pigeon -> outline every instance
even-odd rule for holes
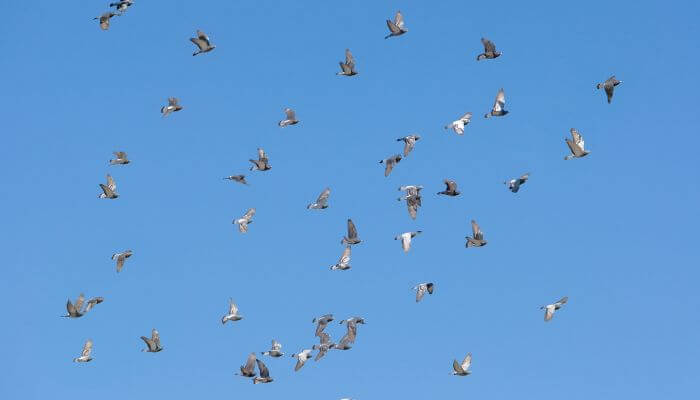
[[[355,226],[352,220],[348,218],[347,223],[347,227],[348,235],[344,237],[341,241],[341,245],[342,244],[354,245],[359,243],[362,241],[358,238],[358,234]]]
[[[178,99],[173,97],[169,97],[168,100],[168,105],[161,108],[161,112],[163,117],[165,117],[170,114],[170,113],[179,111],[183,109],[183,107],[178,104],[179,100]]]
[[[307,360],[311,358],[311,354],[312,350],[310,349],[305,349],[296,354],[293,354],[292,357],[297,359],[297,362],[294,368],[295,372],[301,369],[304,365]]]
[[[396,139],[396,141],[402,141],[406,144],[404,144],[403,157],[406,157],[414,148],[416,141],[420,140],[420,136],[412,134],[401,138]]]
[[[445,179],[444,182],[446,186],[446,189],[440,192],[437,192],[438,195],[442,195],[453,196],[451,197],[457,196],[461,193],[457,189],[457,183],[453,180],[451,180]]]
[[[103,297],[96,297],[89,299],[87,303],[85,308],[82,307],[84,303],[85,298],[83,293],[81,293],[75,303],[74,305],[69,298],[66,305],[68,314],[62,317],[77,318],[81,317],[91,310],[96,304],[100,304],[104,301]]]
[[[459,135],[463,135],[465,126],[469,124],[471,120],[472,116],[472,112],[467,112],[458,119],[452,122],[444,127],[445,130],[451,129]]]
[[[514,193],[518,192],[521,185],[525,184],[529,177],[530,173],[527,173],[522,175],[518,178],[512,179],[509,180],[504,182],[508,187],[508,189]]]
[[[420,302],[424,296],[427,291],[428,294],[432,294],[434,289],[434,284],[431,282],[427,282],[425,283],[421,283],[413,287],[414,290],[416,290],[416,302]]]
[[[401,161],[402,157],[401,155],[397,154],[386,159],[379,161],[380,164],[384,163],[385,167],[385,171],[384,176],[387,177],[391,172],[395,164],[399,163]]]
[[[395,237],[395,240],[401,240],[402,247],[404,252],[408,252],[410,250],[412,237],[413,238],[423,232],[421,231],[417,231],[413,232],[406,232],[399,235]]]
[[[565,141],[571,152],[570,155],[565,156],[564,160],[569,160],[573,158],[580,158],[584,157],[590,153],[589,151],[585,150],[584,144],[584,140],[582,136],[575,128],[571,128],[570,131],[573,140],[569,140],[568,138],[565,138]]]
[[[253,377],[256,375],[255,372],[256,357],[255,353],[250,353],[246,360],[245,365],[240,366],[241,373],[235,373],[235,375],[239,375],[245,377]]]
[[[193,56],[200,54],[209,52],[217,47],[210,43],[209,37],[203,32],[201,30],[197,30],[197,38],[190,38],[190,41],[198,47],[197,51],[193,53]]]
[[[260,354],[265,355],[276,358],[283,356],[285,354],[280,350],[282,349],[282,345],[280,343],[273,339],[271,345],[271,349]]]
[[[329,335],[325,332],[321,332],[320,339],[320,344],[311,346],[313,350],[318,350],[318,352],[313,361],[318,361],[330,350],[334,343],[332,343]]]
[[[340,61],[339,64],[342,72],[339,72],[335,75],[349,76],[353,76],[359,74],[355,69],[355,61],[353,56],[349,49],[345,49],[345,62]]]
[[[116,151],[112,153],[115,155],[115,159],[111,159],[109,162],[110,165],[123,165],[131,163],[127,156],[127,153],[122,151]]]
[[[99,25],[102,30],[108,30],[110,26],[110,19],[113,17],[119,15],[113,12],[106,12],[101,15],[102,16],[96,17],[95,16],[94,20],[99,20]]]
[[[324,209],[328,208],[328,198],[330,194],[330,190],[327,186],[321,193],[318,197],[316,201],[307,205],[307,209]]]
[[[147,345],[147,349],[142,349],[142,352],[159,352],[163,349],[160,344],[160,338],[159,333],[154,327],[152,330],[152,334],[150,339],[142,335],[141,338]]]
[[[403,17],[400,11],[397,11],[394,18],[394,21],[386,20],[387,25],[391,33],[384,38],[386,39],[396,36],[399,36],[407,32],[407,30],[404,26],[404,22]]]
[[[229,180],[237,182],[242,184],[249,185],[245,178],[245,175],[241,175],[243,174],[239,175],[233,175],[223,178],[225,180]]]
[[[347,270],[351,268],[350,262],[351,256],[351,246],[347,245],[342,254],[340,258],[336,264],[330,267],[331,270]]]
[[[358,317],[354,317],[349,319],[341,321],[341,324],[345,322],[347,327],[347,331],[338,344],[331,345],[330,348],[341,350],[347,350],[351,348],[356,339],[357,331],[357,323],[365,324],[364,319]]]
[[[471,363],[472,357],[471,353],[468,353],[460,365],[456,359],[453,362],[453,370],[452,375],[462,376],[466,376],[472,373],[469,370]]]
[[[230,299],[229,304],[229,309],[228,314],[224,315],[221,320],[222,324],[224,324],[229,321],[233,321],[233,322],[241,320],[243,318],[238,312],[238,308],[236,304],[234,303],[232,299]]]
[[[256,361],[258,367],[259,373],[259,377],[254,377],[253,380],[253,384],[269,383],[273,381],[273,380],[274,379],[269,376],[269,371],[265,364],[260,360],[256,358],[255,362]]]
[[[253,223],[252,218],[255,214],[256,210],[255,208],[251,208],[247,210],[247,211],[241,218],[235,219],[231,222],[238,225],[239,231],[242,233],[246,233],[248,230],[248,224]]]
[[[604,82],[597,84],[596,88],[599,89],[604,88],[607,97],[607,101],[610,105],[614,92],[614,88],[622,82],[616,79],[614,75],[613,75]]]
[[[422,205],[422,197],[419,191],[423,189],[423,187],[419,185],[409,185],[405,186],[401,186],[398,191],[406,191],[406,195],[402,196],[397,199],[399,201],[406,200],[408,210],[409,214],[412,219],[416,219],[417,212],[418,208]]]
[[[483,232],[481,231],[479,226],[475,220],[471,220],[473,235],[472,237],[466,236],[467,241],[465,245],[467,248],[472,247],[479,247],[487,245],[487,241],[483,239]]]
[[[250,159],[248,160],[254,165],[250,167],[251,171],[255,170],[264,171],[271,169],[267,155],[265,153],[264,149],[258,148],[258,160]]]
[[[278,125],[281,127],[285,127],[289,125],[294,125],[300,122],[297,120],[295,115],[295,111],[290,108],[285,108],[284,111],[287,117],[283,120],[279,121]]]
[[[481,38],[481,41],[484,47],[484,53],[479,54],[476,59],[478,61],[485,59],[493,59],[499,57],[502,53],[497,51],[493,42],[485,38]]]
[[[546,311],[545,312],[544,318],[545,322],[549,321],[553,318],[555,311],[560,309],[563,305],[567,303],[569,297],[565,296],[553,304],[546,305],[539,308]]]
[[[501,88],[498,93],[496,97],[494,105],[492,109],[489,113],[485,114],[485,118],[489,118],[493,116],[504,116],[510,112],[504,109],[505,105],[505,94],[503,89]]]
[[[104,198],[111,199],[115,199],[119,197],[119,195],[116,191],[116,184],[114,180],[110,174],[106,174],[107,184],[98,184],[104,193],[100,193],[98,197],[104,199]]]
[[[127,11],[128,7],[129,7],[133,4],[133,0],[121,0],[119,1],[114,3],[110,3],[108,7],[115,7],[117,12],[121,13],[118,15],[120,15]]]
[[[91,357],[91,353],[93,345],[93,341],[89,338],[85,343],[82,350],[81,355],[78,357],[73,359],[74,362],[90,362],[93,358]]]
[[[317,327],[314,335],[320,337],[320,335],[324,330],[329,322],[333,321],[334,319],[332,314],[327,314],[313,319],[311,323],[317,323]]]
[[[127,251],[116,253],[114,253],[111,258],[112,260],[116,260],[116,271],[119,272],[121,271],[124,265],[125,260],[130,257],[131,257],[133,253],[132,250],[125,250]]]

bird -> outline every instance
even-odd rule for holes
[[[260,354],[265,355],[276,358],[283,356],[285,354],[280,350],[282,349],[282,345],[277,341],[274,338],[271,343],[271,349],[267,351],[263,352]]]
[[[163,117],[165,117],[170,114],[170,113],[179,111],[183,109],[183,107],[179,105],[179,101],[177,98],[173,97],[169,97],[168,100],[168,105],[165,106],[161,108],[161,112]]]
[[[221,320],[222,324],[224,324],[229,321],[235,322],[240,320],[244,317],[238,313],[238,308],[236,304],[234,303],[232,299],[230,299],[229,304],[229,309],[228,314],[224,315]]]
[[[245,364],[240,366],[240,374],[235,372],[235,375],[239,375],[245,377],[255,377],[255,365],[257,359],[255,353],[250,353],[246,360]]]
[[[248,230],[248,224],[253,223],[252,218],[255,214],[256,210],[255,208],[251,208],[247,210],[247,211],[241,218],[235,219],[231,222],[238,225],[239,231],[242,233],[246,233]]]
[[[110,26],[110,19],[113,17],[119,15],[113,12],[106,12],[99,16],[100,17],[95,17],[94,20],[99,20],[99,25],[102,30],[108,30]]]
[[[467,112],[458,119],[443,127],[446,130],[451,129],[459,135],[463,135],[465,126],[469,124],[471,120],[472,116],[472,112]]]
[[[408,252],[410,250],[412,237],[413,238],[423,232],[421,231],[416,231],[412,232],[406,232],[396,236],[394,240],[401,240],[402,247],[404,252]]]
[[[154,328],[152,330],[151,338],[146,337],[141,335],[141,339],[146,343],[147,347],[146,349],[142,349],[142,352],[159,352],[163,350],[163,347],[161,347],[160,340],[159,332]]]
[[[466,236],[467,241],[465,245],[466,248],[473,247],[479,247],[487,245],[487,241],[483,239],[483,233],[475,220],[471,220],[471,223],[473,235],[472,237]]]
[[[310,349],[304,349],[298,353],[292,355],[292,357],[297,359],[297,362],[294,368],[295,372],[301,369],[304,365],[307,360],[311,358],[311,354],[312,350]]]
[[[273,381],[273,380],[274,379],[269,376],[269,371],[265,364],[260,360],[256,358],[255,362],[256,361],[258,367],[259,373],[259,377],[253,377],[253,384],[269,383]]]
[[[391,37],[398,36],[402,35],[408,31],[404,26],[404,22],[403,17],[400,11],[397,11],[394,18],[394,22],[388,19],[386,21],[388,28],[391,32],[384,38],[387,39]]]
[[[446,189],[440,192],[437,192],[438,195],[443,195],[452,196],[452,197],[460,195],[460,193],[462,193],[457,190],[457,184],[454,180],[450,180],[446,179],[443,181],[446,186]]]
[[[91,357],[91,353],[93,345],[93,341],[89,338],[84,344],[81,354],[79,357],[73,359],[74,362],[89,362],[94,359]]]
[[[117,151],[113,152],[115,159],[111,159],[109,162],[110,165],[123,165],[128,164],[131,162],[128,158],[126,152],[120,151]]]
[[[315,361],[319,361],[331,348],[335,344],[331,342],[330,334],[329,336],[326,332],[322,332],[319,337],[321,342],[317,345],[313,345],[312,348],[314,350],[318,350],[318,352],[314,359]]]
[[[529,178],[530,173],[526,173],[517,178],[511,179],[503,182],[508,186],[508,189],[514,193],[517,193],[519,190],[521,185],[525,184],[526,182]]]
[[[125,260],[130,257],[131,257],[133,253],[132,250],[127,250],[122,252],[114,253],[111,258],[112,260],[116,260],[116,271],[119,272],[121,271],[124,265]]]
[[[118,12],[120,13],[119,15],[123,14],[127,9],[129,7],[133,4],[133,0],[121,0],[119,1],[114,3],[110,3],[108,7],[115,7]]]
[[[505,105],[505,93],[502,87],[497,94],[492,110],[483,117],[488,118],[495,116],[504,116],[510,112],[504,109]]]
[[[416,290],[416,302],[420,302],[424,296],[427,291],[428,294],[432,294],[434,289],[434,284],[431,282],[424,282],[426,283],[421,283],[413,287],[414,290]]]
[[[351,349],[354,342],[356,338],[356,327],[348,325],[347,331],[345,335],[341,339],[339,343],[330,345],[329,348],[333,349],[342,350],[347,350]]]
[[[205,33],[200,30],[197,30],[197,38],[190,38],[190,41],[198,47],[198,50],[193,53],[193,56],[200,54],[209,52],[217,47],[212,45],[209,38]]]
[[[472,373],[469,370],[471,363],[472,357],[471,353],[468,353],[460,365],[456,359],[453,362],[453,370],[452,375],[462,376],[466,376]]]
[[[570,131],[572,137],[572,141],[565,137],[565,141],[571,153],[570,155],[565,156],[564,160],[569,160],[573,158],[580,158],[584,157],[590,153],[590,151],[585,150],[584,140],[582,136],[575,128],[571,128]]]
[[[91,310],[96,304],[100,304],[104,301],[103,297],[96,297],[89,299],[84,309],[82,310],[85,298],[83,293],[80,294],[74,305],[69,298],[66,305],[68,314],[62,317],[77,318],[81,317]]]
[[[326,187],[321,193],[318,197],[316,201],[307,205],[307,209],[324,209],[328,208],[328,200],[330,193],[330,188]]]
[[[355,226],[352,220],[348,218],[347,223],[347,228],[348,234],[341,240],[341,244],[345,244],[352,245],[358,244],[362,241],[358,238],[358,234]]]
[[[300,121],[296,119],[295,112],[295,111],[290,108],[285,108],[284,111],[286,115],[286,118],[280,121],[279,121],[278,125],[281,127],[285,127],[289,125],[294,125],[300,122]]]
[[[402,196],[397,199],[399,201],[406,200],[407,207],[410,217],[415,220],[417,215],[417,210],[422,204],[422,197],[419,191],[423,189],[423,187],[419,185],[408,185],[399,187],[399,191],[406,191],[406,195]]]
[[[258,160],[250,159],[248,160],[254,165],[250,167],[251,171],[255,170],[264,171],[271,169],[268,158],[263,148],[258,148]]]
[[[336,75],[347,76],[353,76],[359,74],[355,69],[355,61],[353,56],[349,49],[345,49],[345,62],[341,61],[339,63],[341,72],[336,73]]]
[[[495,46],[493,42],[488,39],[481,37],[481,41],[484,47],[484,53],[479,54],[476,59],[478,61],[485,59],[493,59],[499,57],[502,53],[497,51]]]
[[[607,100],[609,104],[611,103],[615,87],[622,83],[622,81],[617,80],[615,76],[613,75],[605,81],[596,85],[596,88],[599,89],[603,88],[606,94]]]
[[[330,267],[331,270],[347,270],[351,268],[350,262],[351,256],[351,246],[347,245],[344,250],[338,262]]]
[[[311,323],[317,323],[317,326],[315,332],[315,336],[316,336],[320,337],[320,335],[324,330],[329,322],[333,321],[334,319],[332,314],[327,314],[313,319]]]
[[[245,175],[241,175],[233,175],[226,177],[222,178],[225,180],[229,180],[237,182],[242,184],[249,185],[245,178]]]
[[[385,165],[385,169],[384,176],[387,177],[391,172],[395,165],[401,161],[402,157],[400,154],[396,154],[386,159],[379,161],[380,164],[384,164]]]
[[[402,141],[406,144],[404,144],[403,157],[406,157],[414,148],[416,141],[420,140],[421,136],[412,134],[401,138],[397,138],[396,141]]]
[[[544,318],[545,322],[549,321],[553,318],[555,311],[560,309],[563,305],[567,303],[568,299],[568,296],[565,296],[553,304],[542,306],[539,308],[546,311],[545,312]]]
[[[100,193],[98,197],[100,198],[115,199],[119,197],[119,195],[116,191],[116,184],[114,180],[110,174],[106,174],[107,184],[98,184],[104,193]]]

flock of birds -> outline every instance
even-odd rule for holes
[[[331,313],[313,319],[312,323],[316,324],[315,335],[319,343],[290,356],[296,359],[294,370],[299,371],[309,359],[320,360],[331,350],[350,350],[355,343],[358,324],[365,324],[365,319],[357,316],[340,321],[346,328],[345,335],[335,344],[325,329],[335,319]],[[252,379],[253,384],[269,383],[273,381],[268,368],[256,354],[252,351],[236,375]],[[344,271],[350,269],[351,248],[362,242],[353,220],[347,219],[347,236],[342,237],[341,244],[345,246],[339,260],[329,269]],[[409,215],[414,220],[421,205],[423,185],[406,185],[399,188],[404,194],[397,200],[406,202]],[[404,142],[403,153],[390,156],[380,161],[384,166],[384,175],[388,176],[396,165],[412,151],[420,137],[412,134],[395,140]],[[101,297],[93,297],[86,302],[82,292],[74,304],[69,299],[66,306],[69,318],[80,318],[105,300]],[[575,129],[570,128],[571,139],[564,138],[570,152],[564,159],[582,158],[590,153],[584,146],[583,136]],[[95,18],[103,30],[109,29],[111,17],[124,15],[128,8],[133,5],[133,0],[123,0],[108,5],[116,9]],[[490,111],[483,116],[486,118],[507,116],[505,91],[500,88]],[[408,32],[400,10],[392,20],[385,21],[390,32],[384,39],[401,36]],[[482,247],[488,244],[478,223],[471,220],[472,236],[466,236],[466,247]],[[215,48],[206,34],[198,29],[197,37],[189,39],[197,48],[193,56],[210,52]],[[345,60],[339,62],[340,70],[337,75],[349,77],[358,75],[354,58],[350,50],[345,49]],[[159,332],[153,328],[150,337],[140,336],[147,347],[141,351],[155,353],[162,351]],[[484,52],[476,56],[477,61],[499,58],[502,54],[491,41],[482,37]],[[258,148],[258,159],[250,159],[251,171],[267,171],[272,168],[264,149]],[[107,184],[99,184],[102,191],[98,196],[103,199],[118,199],[116,183],[111,175],[107,174]],[[473,115],[468,112],[444,127],[462,136]],[[452,375],[465,376],[470,374],[472,356],[469,352],[460,364],[455,358],[452,368]],[[255,208],[250,208],[239,218],[232,220],[242,234],[247,232],[255,214]],[[545,321],[550,321],[557,310],[561,309],[569,300],[566,296],[553,303],[542,306]],[[604,89],[609,104],[612,100],[614,90],[621,82],[613,76],[596,85],[597,89]],[[413,287],[416,302],[420,302],[426,294],[433,295],[435,285],[431,282],[422,282]],[[308,204],[307,209],[320,210],[328,208],[328,202],[331,192],[330,188],[325,188],[314,202]],[[412,240],[423,232],[418,230],[398,234],[394,240],[400,240],[403,251],[409,252]],[[230,298],[228,313],[221,318],[222,324],[243,320],[234,301]],[[511,192],[517,193],[528,180],[530,173],[503,182]],[[183,109],[177,98],[170,97],[167,104],[160,109],[163,117]],[[284,111],[285,118],[277,123],[282,128],[299,124],[294,110],[287,107]],[[277,358],[284,356],[281,343],[273,339],[269,350],[261,352],[262,356]],[[130,249],[112,255],[117,272],[121,271],[126,260],[134,254]],[[454,197],[460,195],[455,180],[445,179],[445,189],[436,194]],[[92,360],[91,353],[94,341],[86,340],[80,357],[74,358],[74,362],[88,362]],[[116,151],[109,165],[126,165],[130,163],[126,151]],[[246,176],[242,174],[222,178],[247,185]]]

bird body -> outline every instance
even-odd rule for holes
[[[312,348],[313,350],[317,350],[318,352],[314,360],[318,361],[325,356],[325,355],[335,344],[331,342],[330,335],[324,332],[319,336],[321,342],[317,345],[313,345]]]
[[[146,343],[147,347],[146,349],[142,349],[142,352],[151,352],[153,353],[162,351],[164,347],[161,347],[160,340],[159,332],[153,327],[151,338],[146,337],[141,335],[141,339]]]
[[[572,139],[565,138],[565,141],[571,153],[570,155],[565,156],[564,160],[569,160],[573,158],[580,158],[584,157],[590,153],[590,151],[585,150],[585,145],[584,140],[582,136],[575,128],[571,128],[570,131]]]
[[[497,51],[495,46],[493,42],[485,38],[481,38],[481,41],[484,47],[484,52],[478,55],[476,59],[478,61],[485,59],[493,59],[499,57],[502,53]]]
[[[605,81],[596,85],[596,88],[599,89],[603,88],[606,94],[607,102],[610,104],[612,100],[614,92],[615,87],[622,83],[622,81],[617,80],[615,76],[613,75]]]
[[[400,11],[397,11],[395,15],[394,20],[386,20],[387,26],[390,32],[385,38],[386,39],[393,37],[402,35],[408,31],[404,26],[404,22],[403,17]]]
[[[229,321],[235,322],[240,320],[244,317],[238,313],[238,308],[236,304],[234,303],[232,299],[230,299],[229,304],[229,310],[227,314],[223,316],[221,320],[222,324],[224,324]]]
[[[483,237],[483,232],[481,231],[479,226],[475,220],[472,220],[471,222],[473,237],[466,236],[467,241],[465,245],[467,248],[472,247],[481,247],[486,245],[487,241]]]
[[[108,30],[110,26],[110,19],[115,16],[120,15],[113,12],[106,12],[99,16],[100,17],[95,17],[94,20],[99,20],[99,25],[102,30]]]
[[[412,134],[401,138],[395,139],[398,141],[402,141],[406,144],[404,144],[403,157],[406,157],[414,148],[416,141],[420,140],[420,136]]]
[[[130,161],[127,156],[127,153],[122,151],[117,151],[113,152],[115,159],[111,159],[109,162],[110,165],[125,165],[130,163]]]
[[[300,370],[304,365],[311,357],[312,350],[310,349],[305,349],[297,353],[292,355],[292,357],[297,359],[297,362],[294,368],[295,372]]]
[[[432,294],[434,289],[434,284],[431,282],[424,282],[426,283],[421,283],[413,287],[414,290],[416,290],[416,302],[420,302],[423,298],[425,294],[425,293]]]
[[[282,349],[282,344],[273,339],[271,345],[271,349],[261,353],[265,355],[276,358],[283,356],[285,354],[281,351]]]
[[[190,41],[198,47],[198,50],[193,53],[193,57],[199,54],[210,52],[217,46],[212,45],[210,41],[208,36],[203,32],[201,30],[197,30],[197,38],[190,38]]]
[[[245,175],[241,175],[243,174],[239,175],[233,175],[223,178],[223,179],[237,182],[243,184],[248,185],[248,183],[245,178]]]
[[[471,353],[468,353],[460,365],[456,359],[453,362],[453,368],[452,375],[462,376],[466,376],[472,373],[469,370],[471,363],[472,357]]]
[[[116,271],[119,272],[121,271],[124,265],[125,260],[133,255],[133,254],[132,250],[125,250],[127,251],[116,253],[114,253],[111,258],[112,260],[116,260]]]
[[[355,69],[355,61],[353,56],[349,49],[345,49],[345,62],[341,61],[339,63],[341,71],[335,75],[348,76],[353,76],[359,74]]]
[[[451,129],[459,135],[463,135],[465,127],[470,123],[472,116],[472,112],[467,112],[458,119],[452,122],[444,127],[445,130]]]
[[[106,174],[107,184],[99,184],[100,188],[102,189],[102,193],[99,194],[99,198],[115,199],[119,197],[119,195],[116,191],[116,183],[110,174]]]
[[[424,186],[416,185],[407,185],[399,187],[399,191],[404,191],[407,193],[403,196],[398,198],[398,201],[406,200],[407,208],[409,215],[412,219],[416,219],[418,209],[422,204],[422,197],[420,193]]]
[[[445,179],[444,184],[446,185],[446,189],[442,191],[437,193],[439,195],[445,195],[453,197],[458,195],[462,193],[457,190],[457,183],[453,180],[449,180]]]
[[[563,305],[567,303],[568,299],[568,296],[565,296],[553,304],[546,305],[539,308],[545,311],[544,318],[545,322],[549,321],[553,318],[555,311],[560,309]]]
[[[271,169],[268,158],[263,148],[258,148],[258,160],[252,159],[248,160],[254,165],[250,167],[251,171],[255,170],[264,171]]]
[[[505,93],[502,87],[497,94],[494,104],[491,111],[489,113],[485,114],[485,118],[489,118],[493,116],[504,116],[510,112],[505,109]]]
[[[268,383],[272,382],[273,380],[274,379],[269,376],[269,371],[265,364],[260,360],[256,359],[256,363],[258,367],[259,373],[259,377],[254,377],[253,380],[253,384],[257,384]]]
[[[421,231],[416,231],[414,232],[406,232],[399,235],[395,237],[395,240],[401,240],[402,247],[404,252],[408,252],[410,250],[412,238],[413,238],[423,232]]]
[[[173,97],[169,97],[168,100],[168,105],[165,106],[161,108],[161,112],[163,117],[167,117],[170,113],[179,111],[183,109],[183,107],[179,105],[179,101],[178,99]]]
[[[118,15],[122,15],[122,14],[127,11],[128,7],[129,7],[133,4],[133,0],[121,0],[119,1],[114,3],[110,3],[108,7],[115,7],[118,12],[121,13]]]
[[[530,173],[527,173],[522,175],[518,178],[511,179],[509,180],[504,182],[508,187],[508,189],[514,193],[518,192],[521,185],[525,184],[526,182],[529,178]]]
[[[290,125],[294,125],[300,122],[297,120],[295,115],[295,111],[290,108],[285,108],[284,110],[286,117],[286,118],[280,121],[279,121],[278,125],[281,127],[285,127]]]
[[[397,154],[383,160],[379,161],[380,164],[384,164],[385,166],[385,171],[384,176],[387,177],[391,172],[396,164],[397,164],[401,161],[402,157],[401,155]]]

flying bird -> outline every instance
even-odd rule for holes
[[[546,311],[545,312],[544,318],[545,322],[549,321],[553,318],[555,311],[560,309],[563,305],[567,303],[569,297],[565,296],[553,304],[542,306],[539,308]]]
[[[160,343],[160,339],[159,332],[153,327],[151,338],[146,337],[141,335],[141,339],[146,343],[147,347],[146,349],[142,349],[142,352],[160,352],[163,348]]]
[[[98,197],[100,198],[115,199],[119,197],[119,195],[116,191],[116,184],[114,180],[110,174],[106,174],[107,184],[98,184],[104,193],[100,193]]]
[[[115,7],[118,12],[121,13],[118,15],[120,15],[127,11],[128,7],[129,7],[133,4],[133,0],[121,0],[119,1],[114,3],[110,3],[108,7]]]
[[[479,54],[476,59],[478,61],[485,59],[493,59],[499,57],[502,53],[497,51],[495,46],[493,42],[485,38],[481,38],[481,41],[484,47],[484,53]]]
[[[229,304],[229,309],[228,314],[224,315],[221,320],[222,324],[224,324],[229,321],[235,322],[240,320],[243,318],[238,312],[238,308],[236,304],[234,303],[232,299],[230,299]]]
[[[320,337],[320,335],[324,330],[329,322],[333,321],[334,319],[332,314],[327,314],[313,319],[311,323],[317,323],[317,327],[314,335]]]
[[[470,122],[472,117],[472,112],[467,112],[458,119],[452,122],[444,127],[445,130],[451,129],[459,135],[463,135],[466,124],[467,126]]]
[[[170,113],[179,111],[183,109],[183,107],[179,105],[179,101],[177,98],[173,97],[169,97],[168,100],[168,105],[165,106],[161,108],[161,112],[163,117],[165,117],[170,114]]]
[[[442,195],[453,196],[451,197],[457,196],[461,193],[457,189],[457,183],[453,180],[444,179],[444,184],[446,185],[446,189],[440,192],[437,192],[438,195]]]
[[[410,250],[412,238],[422,233],[422,231],[415,231],[413,232],[406,232],[399,235],[395,237],[395,240],[401,240],[402,247],[404,252],[408,252]]]
[[[483,233],[475,220],[471,220],[472,231],[473,235],[472,237],[466,236],[467,241],[465,245],[467,248],[472,247],[481,247],[486,245],[487,241],[483,237]]]
[[[258,148],[258,160],[250,159],[248,160],[254,165],[250,167],[251,171],[255,170],[264,171],[271,169],[268,158],[263,148]]]
[[[485,114],[485,118],[489,118],[493,116],[504,116],[510,112],[504,109],[505,105],[505,94],[503,89],[501,88],[497,94],[492,110],[489,113]]]
[[[403,17],[400,11],[397,11],[393,21],[387,19],[386,21],[388,28],[390,31],[389,35],[386,36],[385,39],[396,36],[399,36],[407,32],[407,30],[404,26],[404,22]]]
[[[224,180],[228,180],[237,182],[242,184],[249,185],[245,178],[245,175],[241,175],[243,174],[239,175],[233,175],[223,178]]]
[[[344,250],[340,258],[337,263],[330,267],[331,270],[347,270],[351,268],[350,262],[351,256],[351,246],[347,245]]]
[[[85,294],[81,293],[74,304],[68,298],[66,306],[68,314],[62,317],[77,318],[81,317],[91,310],[96,304],[100,304],[104,301],[103,297],[96,297],[89,299],[84,309],[83,310],[83,306],[85,299],[84,295]]]
[[[339,63],[341,71],[335,75],[349,76],[353,76],[359,74],[355,69],[355,61],[353,56],[349,49],[345,49],[345,62],[340,61]]]
[[[622,83],[622,81],[617,80],[614,75],[605,81],[596,85],[596,88],[599,89],[603,88],[606,94],[607,101],[610,105],[614,92],[614,88],[618,85]]]
[[[331,341],[330,337],[326,332],[321,332],[320,339],[320,343],[317,345],[313,345],[312,348],[314,350],[319,350],[314,360],[318,361],[335,345]]]
[[[295,372],[301,369],[304,365],[307,360],[311,358],[312,349],[305,349],[297,353],[292,355],[292,357],[297,359],[297,362],[294,368]]]
[[[400,154],[396,154],[386,159],[379,161],[380,164],[384,164],[385,165],[385,169],[384,176],[387,177],[391,172],[396,164],[397,164],[401,161],[402,157]]]
[[[472,357],[471,353],[468,353],[460,365],[456,359],[453,362],[453,370],[452,375],[462,376],[466,376],[472,373],[469,370],[471,363]]]
[[[119,15],[113,12],[106,12],[99,16],[100,17],[95,17],[94,20],[99,20],[99,25],[102,30],[108,30],[110,26],[110,19],[113,17]]]
[[[511,179],[503,182],[508,186],[508,189],[514,193],[518,192],[521,185],[525,184],[526,182],[529,178],[530,173],[527,173],[522,175],[518,178]]]
[[[133,253],[132,250],[127,250],[122,252],[114,253],[111,258],[112,260],[116,260],[116,271],[119,272],[121,271],[124,265],[125,260],[130,257],[131,257]]]
[[[434,284],[431,282],[427,282],[425,283],[421,283],[413,287],[414,290],[416,290],[416,302],[420,302],[424,296],[427,291],[428,294],[432,294],[434,289]]]
[[[255,353],[250,353],[246,360],[246,363],[240,367],[240,374],[235,372],[235,375],[239,375],[245,377],[253,377],[256,375],[255,373],[256,357]]]
[[[285,354],[281,351],[282,347],[281,343],[280,343],[274,339],[273,338],[271,345],[271,349],[260,354],[265,355],[276,358],[280,357],[284,355]]]
[[[258,367],[259,373],[259,377],[254,377],[253,379],[253,384],[269,383],[273,381],[273,380],[274,379],[269,376],[269,371],[265,364],[260,360],[256,358],[256,362]]]
[[[402,141],[406,144],[404,144],[403,157],[406,157],[414,148],[416,141],[420,140],[420,136],[412,134],[401,138],[396,139],[396,141]]]
[[[216,47],[210,43],[209,37],[203,32],[201,30],[197,30],[197,38],[190,38],[190,41],[198,47],[198,50],[193,53],[193,57],[199,54],[206,53],[212,50]]]
[[[93,341],[89,338],[84,344],[81,354],[79,357],[73,359],[74,362],[88,362],[92,360],[91,353],[93,345]]]
[[[564,160],[569,160],[573,158],[580,158],[584,157],[590,153],[590,151],[585,150],[584,140],[582,136],[575,128],[571,128],[570,131],[572,137],[572,141],[565,137],[565,141],[571,153],[570,155],[565,156]]]
[[[330,194],[330,190],[327,186],[321,193],[318,197],[316,201],[307,205],[307,209],[324,209],[328,208],[328,199]]]
[[[285,127],[289,125],[294,125],[300,122],[300,121],[296,119],[295,112],[295,111],[290,108],[285,108],[284,111],[286,115],[286,118],[280,121],[279,121],[278,125],[281,127]]]
[[[255,208],[251,208],[247,210],[247,211],[241,218],[235,219],[231,222],[238,225],[239,231],[242,233],[246,233],[248,230],[248,224],[253,223],[252,219],[255,214],[256,210]]]
[[[416,218],[418,209],[422,204],[422,197],[419,191],[423,189],[423,186],[417,185],[407,185],[399,187],[399,191],[404,191],[407,193],[403,196],[398,198],[398,201],[406,200],[407,207],[409,214],[412,219]]]
[[[358,234],[355,226],[352,220],[348,218],[347,223],[347,228],[348,234],[341,240],[341,244],[342,244],[354,245],[359,243],[362,241],[358,238]]]

